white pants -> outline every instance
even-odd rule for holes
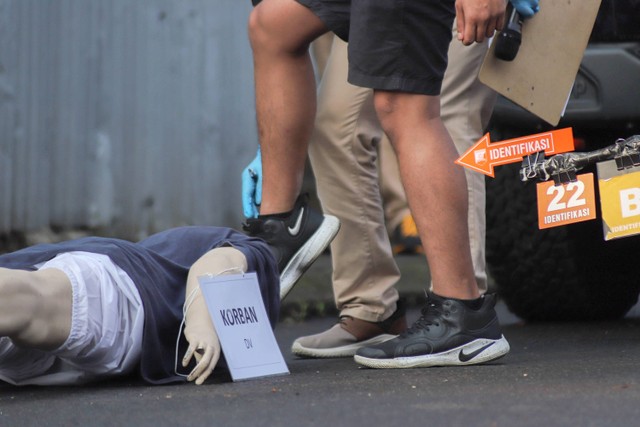
[[[19,348],[7,337],[0,338],[0,380],[16,385],[62,385],[77,384],[131,372],[138,365],[140,358],[144,319],[144,312],[140,296],[131,278],[105,255],[83,252],[68,252],[60,255],[38,267],[39,269],[54,268],[63,271],[71,281],[73,297],[71,331],[65,343],[57,349],[49,352]]]

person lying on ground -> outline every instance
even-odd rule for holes
[[[272,327],[276,325],[280,303],[279,276],[275,259],[270,249],[264,242],[228,228],[191,226],[174,228],[156,234],[136,243],[115,238],[89,237],[58,243],[37,245],[0,256],[0,380],[16,385],[66,385],[79,384],[137,373],[146,383],[157,384],[190,381],[201,384],[209,377],[219,361],[221,353],[220,343],[198,284],[198,276],[253,272],[257,274],[261,295]]]

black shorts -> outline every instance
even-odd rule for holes
[[[377,89],[432,95],[439,95],[447,60],[447,53],[452,34],[452,27],[455,14],[454,0],[296,0],[314,12],[330,30],[349,43],[349,82],[355,85]]]

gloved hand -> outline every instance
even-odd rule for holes
[[[522,18],[529,18],[539,11],[539,0],[510,0],[514,8],[515,8]]]
[[[202,384],[211,374],[220,358],[221,350],[220,342],[214,327],[204,300],[198,288],[196,297],[189,306],[186,314],[184,334],[189,344],[188,348],[182,360],[182,366],[187,367],[195,355],[196,365],[187,377],[187,381],[194,381],[198,385]]]
[[[200,290],[198,278],[204,275],[218,275],[243,273],[248,270],[248,263],[244,254],[238,249],[231,247],[219,247],[209,251],[199,258],[191,267],[187,277],[185,303],[183,307],[184,323],[184,335],[189,345],[182,360],[182,366],[187,367],[195,355],[196,365],[186,379],[200,385],[211,375],[221,356],[221,345],[205,300]]]
[[[243,211],[246,218],[256,218],[259,213],[259,205],[261,204],[262,194],[262,171],[261,152],[259,147],[256,156],[246,168],[242,171],[242,195]]]

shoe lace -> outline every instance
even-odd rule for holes
[[[408,328],[404,335],[411,335],[424,330],[429,331],[431,326],[439,327],[442,319],[443,311],[442,303],[430,299],[425,306],[421,310],[421,315],[418,320],[415,321],[412,326]]]

